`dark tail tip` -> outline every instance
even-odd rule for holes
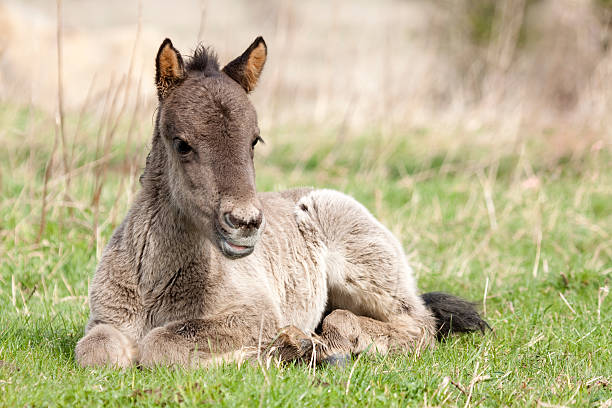
[[[481,318],[473,303],[452,295],[440,292],[432,292],[421,295],[421,296],[427,306],[432,312],[436,319],[437,337],[439,341],[453,333],[460,333],[478,331],[484,333],[487,328],[491,329],[487,322]]]

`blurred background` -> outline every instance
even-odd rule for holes
[[[445,238],[456,251],[448,224],[467,227],[471,234],[499,234],[501,242],[516,240],[515,221],[531,243],[540,243],[543,230],[556,228],[555,219],[543,227],[541,203],[547,203],[556,215],[567,202],[581,209],[593,196],[595,225],[610,214],[610,164],[612,96],[612,0],[350,0],[318,1],[106,0],[0,0],[0,184],[3,200],[0,211],[9,221],[0,235],[12,242],[39,243],[47,237],[66,238],[65,230],[96,246],[97,256],[132,201],[150,144],[153,121],[157,103],[154,84],[154,59],[161,41],[168,36],[187,59],[199,42],[214,47],[223,65],[243,52],[258,34],[264,37],[268,46],[268,59],[259,85],[251,95],[266,144],[256,148],[257,185],[260,190],[275,190],[302,185],[337,188],[358,198],[414,249],[431,242],[432,260],[440,256]],[[443,273],[454,274],[458,267],[452,262]],[[463,242],[466,246],[478,245],[476,239]],[[612,257],[612,249],[596,252]],[[520,207],[528,212],[513,218]],[[462,259],[454,252],[445,259]],[[473,229],[484,221],[490,226]]]
[[[526,136],[547,139],[552,150],[573,150],[611,141],[608,130],[612,96],[612,54],[610,47],[612,0],[515,0],[277,1],[147,0],[63,0],[61,16],[63,97],[64,110],[103,111],[112,88],[124,109],[139,104],[138,114],[149,118],[156,103],[153,82],[154,56],[163,38],[170,37],[181,52],[188,56],[199,42],[214,46],[223,64],[241,53],[257,35],[263,35],[269,47],[269,57],[262,80],[253,96],[263,129],[301,125],[340,129],[342,134],[374,127],[389,132],[426,128],[436,134],[468,134],[471,141],[513,142]],[[58,110],[57,3],[49,0],[2,0],[0,7],[0,98],[32,105],[54,114]]]

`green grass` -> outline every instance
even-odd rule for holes
[[[47,189],[45,227],[38,241],[45,168],[53,148],[54,124],[43,114],[5,105],[0,110],[0,192],[0,406],[119,406],[132,405],[315,406],[534,406],[539,405],[610,406],[612,370],[610,297],[603,298],[612,269],[612,154],[604,148],[555,157],[542,143],[528,142],[526,148],[469,144],[469,134],[459,150],[424,131],[386,135],[371,131],[336,142],[335,131],[317,132],[311,129],[280,130],[264,136],[268,144],[258,148],[257,168],[260,191],[303,185],[337,188],[355,196],[402,239],[423,291],[444,290],[475,300],[484,308],[494,333],[456,337],[421,355],[362,356],[345,369],[317,368],[315,372],[302,365],[266,368],[247,364],[189,371],[177,369],[137,370],[81,369],[75,362],[73,352],[88,317],[87,287],[103,245],[122,218],[138,185],[137,178],[144,163],[151,123],[145,119],[131,144],[120,138],[125,129],[118,130],[106,165],[87,167],[102,154],[96,151],[95,121],[86,125],[75,143],[74,172],[68,190],[63,176],[61,144],[57,148]],[[99,206],[91,203],[99,170],[98,184],[103,181]]]

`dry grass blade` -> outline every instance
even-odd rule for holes
[[[41,208],[41,212],[38,232],[37,237],[35,242],[38,243],[40,242],[43,234],[46,223],[47,209],[47,199],[48,187],[49,181],[51,177],[55,153],[57,149],[58,141],[57,131],[55,136],[52,150],[49,158],[45,167],[42,196]]]
[[[62,146],[62,160],[64,167],[64,173],[69,172],[67,148],[65,137],[64,99],[63,68],[63,17],[62,0],[56,0],[57,12],[57,29],[56,33],[57,55],[57,84],[58,88],[57,93],[58,113],[56,119]]]
[[[598,322],[601,322],[601,307],[606,297],[608,296],[609,292],[609,288],[607,284],[602,287],[599,288],[598,293],[598,303],[597,312]]]
[[[353,364],[350,371],[349,376],[346,383],[345,391],[345,395],[348,395],[350,388],[352,377],[354,373],[356,367],[363,355],[367,354],[367,352],[371,346],[369,346],[366,350],[359,354],[357,358]]]
[[[576,314],[576,312],[569,302],[567,300],[564,295],[560,292],[559,291],[559,295],[565,304],[574,315]]]

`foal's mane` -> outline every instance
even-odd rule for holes
[[[212,48],[199,44],[196,48],[192,56],[190,57],[186,66],[187,71],[198,71],[203,72],[205,76],[217,76],[220,72],[217,55]]]

